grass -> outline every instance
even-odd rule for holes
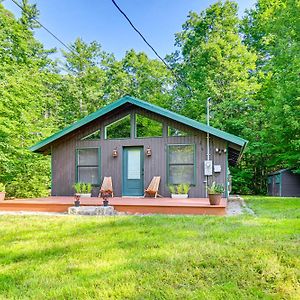
[[[258,216],[215,217],[203,216],[130,216],[105,218],[85,217],[0,216],[0,299],[240,299],[300,299],[300,199],[284,199],[253,197],[246,197],[247,202]]]

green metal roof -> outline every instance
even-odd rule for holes
[[[41,149],[64,136],[85,125],[104,115],[121,106],[127,103],[130,103],[137,106],[160,115],[174,120],[201,131],[207,132],[215,136],[240,146],[244,148],[248,141],[239,137],[220,130],[207,125],[196,121],[176,113],[133,97],[129,96],[124,96],[118,100],[91,114],[85,117],[60,131],[30,147],[30,151],[37,152]]]

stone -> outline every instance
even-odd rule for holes
[[[109,216],[116,215],[116,211],[115,211],[113,206],[83,206],[77,207],[73,206],[68,208],[68,214],[74,215],[78,215],[103,216]]]

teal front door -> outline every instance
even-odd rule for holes
[[[123,147],[123,171],[122,180],[122,194],[125,196],[142,196],[144,193],[144,164],[143,157],[144,150],[143,152],[143,147]]]

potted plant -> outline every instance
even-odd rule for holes
[[[222,195],[224,191],[224,186],[220,184],[216,184],[214,181],[211,186],[207,188],[208,192],[209,199],[210,205],[219,205],[221,201]]]
[[[171,194],[171,198],[181,199],[185,199],[188,198],[188,193],[190,188],[190,184],[185,183],[187,184],[171,185],[170,184],[169,189]]]
[[[74,183],[74,187],[76,194],[75,193],[75,197],[77,193],[81,197],[91,197],[91,193],[92,187],[91,183],[85,183],[79,182],[75,184]]]
[[[6,194],[5,189],[5,185],[1,183],[0,184],[0,201],[3,201],[5,197],[5,192]]]
[[[81,197],[91,197],[91,193],[92,187],[91,183],[82,183],[81,186],[82,190],[81,188]]]

